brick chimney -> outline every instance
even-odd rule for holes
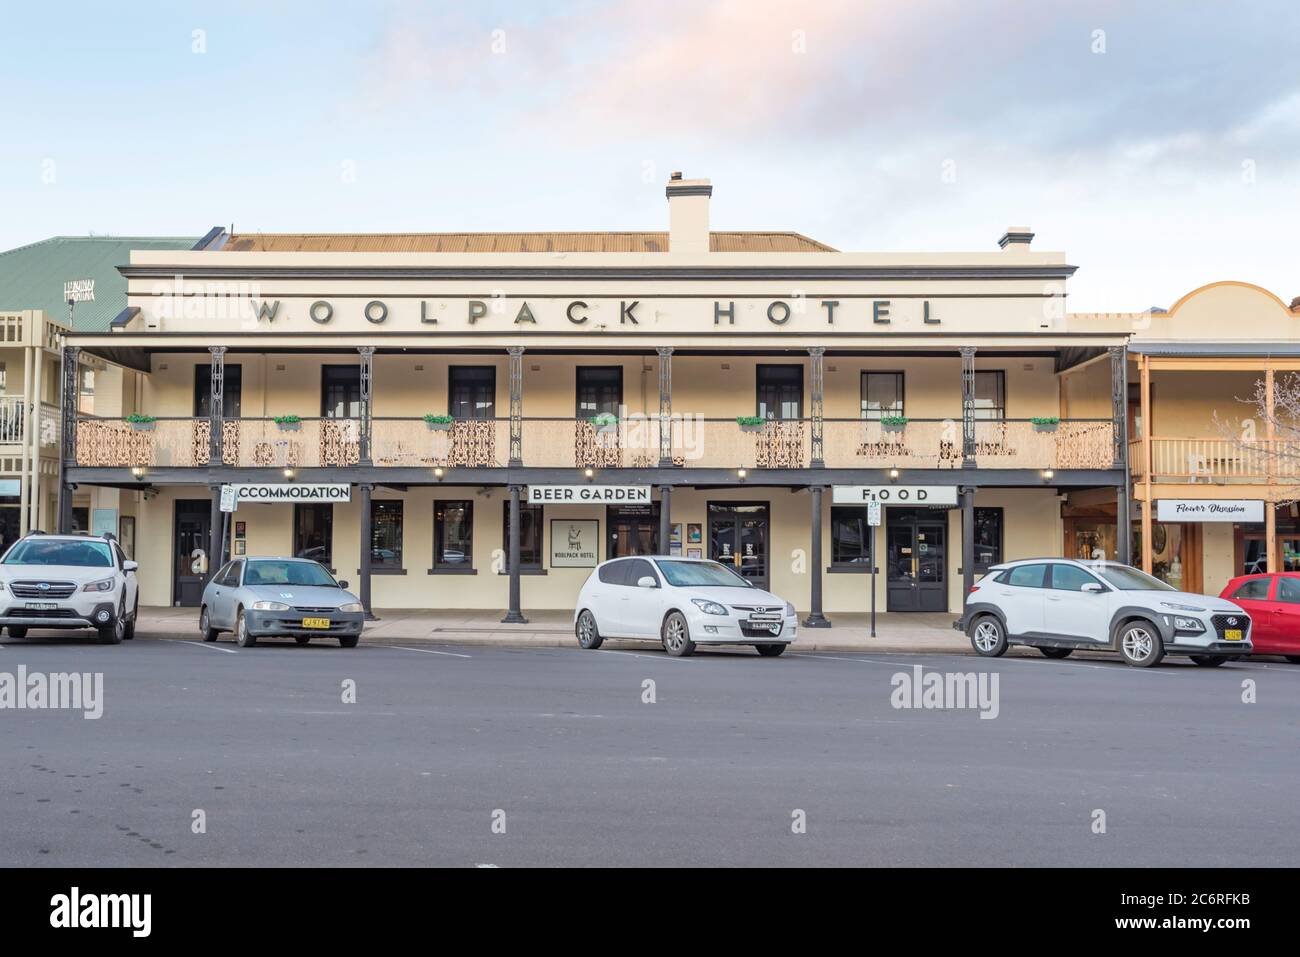
[[[712,188],[709,179],[683,179],[681,171],[672,172],[666,190],[669,207],[669,253],[708,253],[710,249],[709,204]]]

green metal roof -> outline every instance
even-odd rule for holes
[[[199,237],[56,237],[0,253],[0,310],[9,311],[41,309],[64,321],[68,318],[69,309],[64,294],[64,282],[75,280],[94,280],[93,301],[78,301],[72,311],[75,330],[91,332],[107,330],[111,322],[126,306],[126,281],[116,267],[129,263],[130,250],[191,249]]]

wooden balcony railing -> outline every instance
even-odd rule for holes
[[[1300,479],[1300,449],[1291,441],[1259,439],[1248,442],[1224,438],[1151,437],[1151,481],[1232,484],[1264,483],[1271,480],[1293,485]],[[1129,446],[1130,472],[1136,478],[1146,479],[1143,441],[1135,440]]]
[[[812,419],[770,420],[753,429],[742,428],[733,420],[676,415],[669,423],[668,458],[677,467],[735,469],[807,468],[812,464]],[[585,418],[525,417],[519,423],[524,467],[578,468],[657,468],[665,450],[657,416],[632,416],[604,428]],[[288,428],[269,419],[243,418],[224,420],[222,458],[224,465],[251,468],[326,468],[358,465],[363,451],[360,419],[305,418]],[[371,420],[371,461],[375,467],[503,467],[508,464],[511,421],[507,418],[463,419],[438,427],[421,419],[385,417]],[[1066,420],[1047,430],[1024,420],[980,420],[975,425],[975,461],[980,467],[1014,469],[1110,469],[1114,455],[1110,420]],[[872,420],[823,419],[823,460],[827,468],[961,468],[963,457],[961,420],[910,420],[901,431],[891,431]],[[76,465],[95,467],[205,467],[210,463],[208,418],[159,418],[150,429],[138,429],[123,420],[83,417],[77,421]]]

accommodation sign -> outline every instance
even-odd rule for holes
[[[583,503],[632,504],[647,504],[651,502],[651,486],[579,485],[529,485],[527,492],[527,503],[532,504],[579,504]]]
[[[260,483],[258,484],[234,484],[228,487],[233,488],[237,503],[319,502],[323,503],[350,502],[350,484]]]
[[[1239,500],[1171,500],[1163,499],[1157,501],[1157,521],[1170,523],[1185,522],[1227,522],[1264,523],[1264,505],[1263,501]]]

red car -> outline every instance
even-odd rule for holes
[[[1252,622],[1251,637],[1254,655],[1281,655],[1294,664],[1300,664],[1300,572],[1283,572],[1240,576],[1230,581],[1219,596],[1237,604],[1250,615]]]

